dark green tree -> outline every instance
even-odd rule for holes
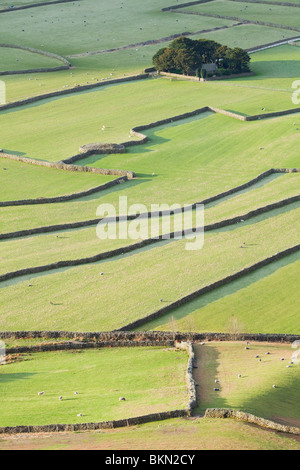
[[[169,48],[166,48],[165,50],[154,58],[153,57],[153,62],[158,72],[162,71],[171,72],[176,70],[176,51],[173,50]]]
[[[189,51],[185,49],[180,49],[176,52],[175,61],[176,67],[177,69],[182,71],[183,74],[188,75],[192,74],[198,68],[199,64],[198,60],[197,55],[194,51]]]
[[[228,67],[234,71],[236,73],[248,72],[250,70],[249,65],[251,59],[248,53],[242,49],[240,48],[235,48],[233,49],[228,49],[225,56],[225,60],[228,64]]]

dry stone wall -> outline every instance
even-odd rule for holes
[[[236,410],[228,409],[222,409],[212,408],[206,410],[204,418],[219,418],[223,419],[228,418],[233,418],[237,420],[256,425],[263,428],[285,433],[300,435],[300,428],[284,425],[279,424],[269,420],[256,416],[252,414]]]
[[[152,343],[158,346],[162,345],[166,342],[187,342],[191,343],[207,341],[250,341],[291,344],[296,341],[300,341],[300,335],[290,334],[257,334],[241,333],[233,338],[232,334],[228,333],[212,332],[197,333],[195,332],[179,332],[157,331],[124,331],[120,330],[101,332],[50,331],[41,331],[0,331],[0,339],[4,341],[13,339],[17,340],[30,339],[47,339],[55,341],[60,339],[64,340],[66,339],[84,343],[95,342],[101,342],[106,344],[111,342],[131,346],[135,344]]]

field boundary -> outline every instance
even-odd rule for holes
[[[13,154],[7,154],[0,151],[0,158],[2,158],[29,164],[50,168],[60,170],[75,172],[88,172],[105,175],[117,175],[122,176],[130,178],[128,179],[134,178],[135,174],[129,170],[107,169],[98,168],[83,166],[69,164],[62,161],[60,162],[52,162],[41,160],[34,159],[23,157]],[[88,156],[88,152],[84,155],[82,155],[82,158],[86,158]]]
[[[264,26],[291,31],[296,31],[300,32],[300,28],[288,26],[289,25],[284,25],[273,23],[266,22],[262,21],[252,20],[247,20],[242,18],[222,15],[220,15],[212,13],[196,12],[185,10],[179,10],[181,11],[174,10],[170,9],[172,10],[167,10],[170,12],[191,15],[216,18],[228,20],[235,21],[245,24],[251,24]]]
[[[252,414],[236,410],[230,409],[209,408],[205,410],[204,418],[218,418],[220,419],[231,418],[248,423],[250,423],[266,429],[269,429],[274,431],[292,434],[296,435],[300,435],[300,428],[284,425],[256,416]]]
[[[188,361],[185,378],[188,395],[188,402],[185,408],[162,412],[155,413],[117,420],[108,421],[97,423],[63,424],[58,424],[35,426],[22,426],[0,427],[0,434],[10,434],[51,432],[81,431],[103,429],[112,429],[129,426],[179,417],[190,417],[193,408],[195,408],[197,404],[197,398],[196,385],[193,379],[193,369],[195,360],[195,356],[192,344],[190,343],[176,343],[175,347],[182,350],[186,351],[188,357]],[[170,342],[162,342],[162,346],[170,346],[174,347],[174,340]],[[141,344],[134,344],[134,346],[144,346]],[[157,341],[152,346],[158,346]],[[74,345],[77,350],[79,345]],[[145,345],[149,346],[149,342]],[[85,344],[85,348],[87,348],[87,344]],[[123,346],[119,344],[118,347]],[[93,347],[97,347],[95,344]]]
[[[16,271],[0,275],[0,283],[13,279],[34,274],[43,273],[67,267],[73,267],[92,264],[118,256],[133,252],[147,246],[161,242],[166,239],[175,239],[178,237],[195,232],[195,227],[188,230],[177,232],[172,232],[168,234],[163,234],[156,238],[149,238],[133,244],[108,251],[88,257],[79,259],[60,261],[41,266],[26,268]],[[300,201],[300,195],[297,195],[251,211],[243,215],[240,215],[230,219],[226,219],[204,226],[204,231],[207,232],[230,226],[252,218],[275,209],[283,207],[298,201]],[[126,220],[133,220],[140,216],[131,215],[124,219]],[[149,216],[149,214],[144,214],[144,216]],[[123,218],[119,217],[117,221]]]
[[[248,267],[204,287],[189,294],[146,316],[128,324],[119,329],[120,331],[124,330],[127,331],[141,326],[148,322],[161,317],[167,313],[179,307],[188,303],[205,294],[241,278],[259,269],[283,258],[289,255],[300,251],[300,244],[298,244],[260,261]]]

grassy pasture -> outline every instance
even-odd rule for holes
[[[161,308],[194,291],[298,243],[300,206],[298,202],[239,224],[205,234],[204,248],[199,251],[185,251],[186,240],[165,241],[129,254],[93,264],[20,278],[0,284],[0,330],[37,330],[106,331],[121,327]],[[0,208],[0,233],[94,218],[99,203],[118,204],[118,195],[128,196],[128,205],[141,202],[149,210],[152,203],[193,203],[246,182],[270,168],[299,168],[300,114],[252,122],[244,122],[211,113],[147,131],[149,143],[129,148],[125,154],[88,157],[80,165],[133,170],[138,177],[119,187],[63,204]],[[44,101],[0,113],[1,146],[5,151],[43,160],[58,161],[78,153],[79,146],[93,142],[120,142],[129,140],[129,130],[133,127],[209,105],[246,115],[292,108],[292,83],[300,77],[300,48],[287,45],[252,54],[252,68],[256,76],[218,82],[197,83],[161,78],[118,85]],[[8,101],[140,72],[152,65],[152,54],[170,42],[133,47],[122,51],[92,55],[86,53],[125,46],[184,32],[244,48],[297,36],[295,31],[251,24],[235,26],[236,21],[160,11],[167,3],[162,0],[141,3],[136,0],[85,0],[1,14],[0,41],[31,46],[65,56],[72,62],[72,70],[51,73],[10,76],[5,77]],[[108,420],[184,407],[187,401],[185,378],[187,355],[173,350],[151,347],[104,349],[95,351],[42,353],[25,356],[24,361],[0,366],[0,425],[67,423]],[[286,367],[292,352],[287,345],[253,344],[249,350],[236,343],[212,343],[197,347],[198,367],[195,372],[199,396],[199,413],[209,406],[235,408],[278,421],[300,426],[299,389],[299,366]],[[160,330],[279,333],[300,334],[298,289],[300,254],[296,253],[202,297],[141,328]],[[193,418],[106,432],[47,438],[47,443],[34,437],[18,439],[18,446],[60,448],[68,447],[139,448],[170,448],[297,449],[300,442],[233,421],[203,420]],[[89,256],[130,244],[134,240],[98,240],[93,227],[0,242],[0,273],[58,261]],[[85,190],[115,178],[91,174],[57,171],[0,159],[0,201],[62,195]],[[299,194],[299,173],[272,176],[250,188],[207,206],[205,212],[206,225]],[[276,23],[299,28],[297,8],[263,4],[222,1],[218,0],[188,9]],[[0,48],[1,69],[34,67],[58,62],[22,51]],[[0,449],[13,446],[12,441],[0,439]],[[215,378],[220,380],[220,393],[213,392]],[[223,28],[212,33],[198,34],[202,29]],[[35,344],[41,340],[26,340],[20,344]],[[9,340],[6,346],[19,344],[19,340]],[[16,5],[27,4],[27,0],[17,0]],[[42,397],[36,396],[41,389],[47,393]],[[119,396],[126,396],[126,402],[119,402]],[[2,8],[10,4],[4,0]]]
[[[127,140],[130,128],[209,105],[236,112],[243,115],[260,114],[263,107],[269,112],[293,108],[291,87],[289,91],[250,87],[246,87],[241,83],[228,84],[224,94],[224,85],[220,86],[212,82],[203,84],[183,81],[173,81],[162,79],[148,79],[133,83],[105,87],[97,91],[84,92],[65,97],[49,99],[14,110],[3,111],[0,116],[0,122],[3,135],[3,149],[12,152],[22,152],[29,157],[56,161],[67,158],[77,153],[79,146],[92,142],[120,142]],[[243,126],[246,130],[251,124],[233,122],[227,118],[232,126]],[[262,123],[252,123],[252,126],[268,126],[269,121]],[[38,138],[31,140],[30,135],[33,128]],[[105,132],[101,131],[103,123],[107,128]],[[55,147],[49,146],[49,142],[55,142]],[[14,131],[18,127],[18,134]],[[131,103],[130,109],[127,102]]]
[[[300,410],[298,396],[300,391],[299,370],[299,365],[293,364],[290,368],[286,367],[291,359],[293,351],[289,345],[253,343],[249,349],[245,351],[243,343],[209,343],[204,346],[197,345],[198,368],[195,374],[199,382],[199,413],[207,408],[228,408],[242,410],[266,418],[282,422],[294,426],[299,426],[300,420]],[[215,379],[221,381],[218,385],[220,392],[214,393]],[[258,361],[257,355],[261,358],[262,362]],[[273,389],[273,383],[278,387]],[[239,380],[238,374],[243,375]],[[282,362],[281,358],[286,358]],[[267,351],[271,354],[266,355]]]
[[[297,294],[297,281],[300,271],[299,254],[288,257],[239,280],[205,295],[183,307],[176,309],[160,318],[144,325],[142,329],[153,330],[169,330],[171,318],[179,331],[221,331],[232,333],[235,327],[239,332],[250,331],[257,333],[274,333],[279,332],[288,334],[293,331],[296,335],[299,330],[298,320],[299,302]],[[283,290],[282,285],[289,286]]]
[[[185,384],[185,374],[187,362],[187,355],[170,349],[148,348],[116,348],[77,352],[56,352],[32,354],[23,361],[0,366],[0,381],[1,411],[0,426],[35,425],[59,423],[63,424],[72,423],[105,421],[130,417],[156,412],[185,408],[188,397]],[[38,397],[39,391],[45,391],[45,396]],[[125,397],[126,401],[119,402],[119,397]],[[63,396],[63,400],[59,402],[59,396]],[[76,390],[79,395],[73,395]],[[77,417],[80,412],[83,416]]]
[[[299,208],[269,219],[216,233],[206,233],[203,250],[197,251],[185,251],[186,240],[168,241],[126,256],[91,265],[60,270],[51,274],[33,276],[2,284],[0,304],[1,315],[0,324],[1,330],[64,330],[109,331],[123,326],[160,308],[166,303],[172,302],[196,290],[299,242],[297,223],[299,216]],[[293,332],[300,331],[295,303],[291,302],[290,308],[294,315],[295,321]],[[280,329],[284,331],[285,319],[281,316]],[[249,331],[256,331],[254,317]],[[239,248],[244,241],[247,245],[247,249]],[[267,324],[269,331],[273,329],[271,324]],[[158,300],[164,299],[163,304]]]
[[[40,0],[17,0],[13,2],[14,7],[30,5],[34,5],[38,3],[41,3]],[[12,4],[12,2],[8,0],[2,0],[1,5],[1,9],[9,8]],[[53,2],[57,0],[55,0],[47,0],[47,2]]]
[[[71,70],[62,72],[12,76],[5,76],[7,92],[7,101],[13,101],[30,96],[38,95],[51,91],[60,90],[67,86],[73,87],[77,84],[85,85],[111,78],[121,77],[125,74],[131,75],[140,73],[147,67],[152,66],[152,57],[159,47],[169,46],[169,42],[109,53],[75,58],[70,59],[74,68]],[[299,48],[287,45],[258,52],[251,55],[252,60],[251,67],[256,74],[255,77],[250,77],[205,84],[223,89],[225,83],[233,85],[242,82],[244,86],[256,86],[278,90],[291,90],[291,79],[299,78]],[[254,25],[244,25],[238,27],[221,30],[198,36],[193,36],[194,39],[202,37],[219,41],[233,47],[238,36],[238,46],[252,47],[260,44],[291,37],[291,32],[286,33],[282,30]],[[290,104],[286,103],[286,108],[291,107],[291,99]],[[278,100],[274,98],[274,102],[278,104]],[[230,100],[230,95],[226,96]]]
[[[1,159],[0,162],[0,201],[11,201],[44,197],[51,197],[67,195],[83,191],[98,186],[114,179],[117,176],[109,175],[102,175],[90,173],[78,172],[71,172],[60,170],[44,168],[20,162],[12,161],[8,159]]]
[[[144,4],[142,9],[138,0],[127,0],[126,3],[119,0],[101,0],[101,12],[99,12],[99,0],[86,0],[82,2],[67,3],[56,6],[48,6],[11,13],[3,13],[4,21],[0,36],[8,43],[19,44],[39,48],[47,44],[47,50],[64,56],[69,55],[109,49],[166,37],[176,33],[195,32],[225,25],[232,25],[232,21],[211,18],[205,19],[181,15],[174,15],[170,13],[162,13],[160,9],[166,6],[164,0],[155,0],[149,4]]]
[[[8,71],[21,70],[41,68],[56,67],[63,65],[61,62],[54,58],[44,56],[40,54],[34,53],[28,51],[17,49],[0,47],[0,71]]]
[[[297,32],[267,26],[251,24],[240,24],[240,25],[217,31],[206,33],[201,36],[204,38],[214,40],[222,44],[226,44],[230,47],[241,47],[247,49],[260,45],[272,43],[276,41],[281,41],[297,36]]]
[[[185,204],[196,202],[246,182],[270,168],[299,167],[297,144],[300,134],[293,122],[298,123],[298,115],[247,123],[219,115],[212,114],[190,122],[147,131],[150,141],[141,147],[129,148],[125,154],[84,159],[81,164],[110,168],[130,169],[136,172],[138,178],[126,183],[126,194],[128,198],[128,205],[138,202],[149,206],[154,203]],[[96,209],[101,202],[112,203],[117,207],[117,198],[125,188],[112,188],[101,193],[100,198],[96,196],[78,201],[47,206],[47,212],[40,206],[28,206],[21,208],[1,208],[1,232],[7,232],[46,225],[71,222],[96,218]],[[46,123],[42,124],[43,131],[38,141],[33,142],[23,134],[19,137],[26,140],[28,146],[43,146],[47,157],[57,160],[63,155],[60,146],[71,146],[75,134],[72,130],[72,121],[71,117],[65,132],[69,131],[70,138],[65,140],[63,128],[59,130],[62,139],[57,135],[54,118],[52,122],[53,134],[57,143],[57,149],[51,154],[45,143],[49,137]],[[105,134],[105,140],[112,141],[111,134],[116,133],[121,123],[113,125],[111,121],[102,119],[98,124],[104,122],[108,125],[107,134],[99,129],[99,134]],[[290,175],[293,187],[297,191],[297,175]],[[277,192],[277,200],[285,198],[284,190]],[[169,82],[161,81],[164,90],[168,90]],[[24,143],[14,146],[14,150],[24,148]],[[181,83],[175,83],[175,89],[181,90]],[[20,113],[5,116],[17,118]],[[95,141],[92,135],[86,142]],[[26,127],[22,120],[18,119],[20,125]],[[167,116],[164,110],[159,117]],[[157,81],[151,81],[150,85],[157,84]],[[139,122],[144,122],[141,114]],[[29,109],[26,115],[30,120]],[[214,133],[217,126],[218,134]],[[28,122],[28,132],[31,126]]]
[[[281,25],[292,27],[299,28],[298,10],[287,6],[277,5],[271,5],[260,3],[233,2],[225,0],[215,0],[215,1],[199,5],[194,5],[185,9],[188,11],[193,11],[203,13],[209,13],[239,18],[239,19],[251,21],[261,21]]]
[[[24,268],[48,264],[52,262],[57,262],[63,259],[78,259],[132,244],[135,240],[99,240],[96,235],[96,225],[91,227],[53,233],[19,239],[3,241],[0,244],[0,274]],[[297,174],[286,174],[275,178],[271,178],[263,183],[259,183],[250,190],[243,191],[225,199],[205,206],[205,225],[229,218],[244,214],[254,209],[278,201],[283,197],[290,197],[299,193],[299,180]],[[296,203],[291,206],[275,210],[260,217],[256,217],[254,221],[263,220],[266,217],[273,217],[298,207],[300,203]],[[175,225],[176,218],[172,217],[169,231],[181,229]],[[166,233],[167,228],[163,227],[161,219],[160,224],[161,233]],[[191,220],[191,226],[196,225],[195,216]],[[122,221],[118,226],[118,230],[126,224]],[[130,221],[126,226],[130,228]]]

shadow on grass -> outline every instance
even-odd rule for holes
[[[300,403],[299,399],[300,389],[300,377],[299,373],[300,369],[300,365],[292,365],[293,368],[298,368],[297,377],[293,373],[292,368],[286,368],[286,364],[283,364],[281,373],[278,376],[279,385],[276,384],[276,389],[273,388],[273,383],[270,378],[270,385],[268,393],[265,391],[260,394],[255,394],[255,398],[248,400],[243,403],[243,411],[251,413],[264,418],[272,420],[281,424],[300,427]],[[279,382],[283,382],[282,386]]]
[[[246,288],[273,274],[280,269],[300,260],[300,252],[290,255],[282,259],[262,268],[237,280],[231,282],[224,286],[202,295],[198,298],[182,306],[175,309],[169,313],[151,322],[144,324],[141,328],[137,329],[150,330],[166,325],[171,319],[173,317],[175,321],[188,317],[199,310],[198,315],[201,316],[201,309],[214,302],[219,301],[228,296],[233,295]]]
[[[298,78],[300,74],[300,68],[299,61],[295,60],[285,60],[281,61],[267,61],[253,62],[251,65],[251,69],[257,74],[252,78],[255,80],[266,80],[266,78],[274,78],[278,79],[285,78]],[[299,50],[299,59],[300,57],[300,48]]]
[[[194,349],[196,356],[196,369],[194,369],[193,376],[197,384],[197,399],[198,405],[194,412],[196,414],[203,414],[206,408],[222,408],[226,407],[226,400],[220,396],[223,384],[214,382],[218,379],[218,370],[220,363],[220,354],[217,349],[210,345],[209,347],[195,344]]]
[[[115,194],[121,191],[124,193],[124,189],[128,190],[136,186],[146,183],[151,182],[153,177],[149,178],[150,175],[144,175],[147,177],[139,177],[140,175],[137,178],[126,181],[125,184],[119,184],[115,185],[110,188],[85,196],[71,200],[62,202],[65,204],[74,203],[74,201],[82,202],[85,201],[97,200],[102,198],[111,194]],[[118,214],[117,200],[115,208]],[[116,178],[118,177],[113,177]]]
[[[6,382],[10,382],[18,380],[22,380],[31,379],[32,377],[33,376],[37,374],[33,373],[1,373],[1,365],[0,368],[0,385]],[[9,365],[10,364],[6,365],[9,366]]]
[[[300,201],[299,201],[292,204],[276,209],[270,211],[265,213],[251,218],[242,222],[238,222],[229,226],[214,230],[210,231],[215,233],[224,232],[229,232],[237,229],[237,227],[240,228],[247,226],[253,225],[267,220],[275,217],[292,211],[300,207]]]

